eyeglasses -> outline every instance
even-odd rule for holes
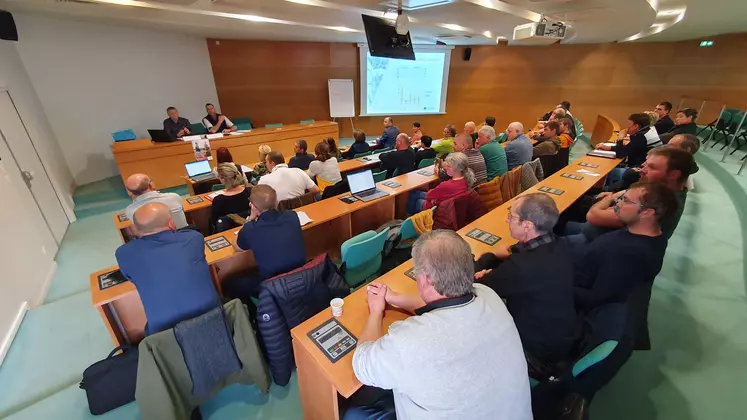
[[[633,204],[638,206],[640,210],[644,210],[648,208],[639,202],[634,201],[625,196],[627,192],[626,190],[626,192],[616,199],[615,200],[614,204],[617,205],[621,203],[629,204]]]
[[[507,222],[511,222],[513,219],[515,217],[519,219],[519,221],[521,220],[520,216],[515,216],[517,215],[512,214],[511,210],[511,206],[509,206],[508,209],[508,211],[506,219]]]

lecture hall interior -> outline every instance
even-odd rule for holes
[[[293,419],[700,420],[745,418],[747,379],[747,212],[747,1],[733,0],[0,0],[0,418],[10,420]]]

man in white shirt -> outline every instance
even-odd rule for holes
[[[212,134],[217,133],[221,133],[225,134],[237,131],[237,127],[225,116],[217,113],[213,104],[209,103],[205,106],[207,114],[202,121],[206,129]]]
[[[172,193],[162,193],[156,190],[151,178],[144,174],[133,174],[126,180],[125,185],[129,195],[133,198],[133,202],[125,209],[126,216],[132,221],[135,211],[145,204],[151,202],[157,202],[165,204],[168,207],[177,229],[183,228],[188,225],[182,203],[182,199],[178,194]]]
[[[286,200],[304,195],[307,191],[317,193],[319,192],[319,188],[304,171],[298,168],[289,168],[285,161],[283,154],[277,151],[269,152],[264,160],[269,173],[260,178],[259,184],[264,185],[268,185],[276,191],[278,201]]]
[[[419,295],[400,295],[383,284],[373,283],[366,287],[370,314],[358,341],[352,364],[357,378],[365,385],[392,390],[394,396],[378,398],[376,406],[354,407],[348,410],[344,420],[372,419],[476,419],[530,420],[532,416],[527,368],[519,336],[513,320],[499,296],[483,285],[473,284],[474,264],[471,249],[465,240],[451,230],[437,230],[421,235],[412,250]],[[382,321],[387,303],[417,314],[405,320],[393,323],[386,334],[382,336]]]

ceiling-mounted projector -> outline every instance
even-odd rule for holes
[[[516,26],[513,32],[513,40],[515,44],[536,45],[545,45],[552,44],[565,37],[567,27],[563,22],[555,21],[550,21],[543,17],[540,21]]]

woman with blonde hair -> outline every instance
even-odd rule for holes
[[[407,209],[407,213],[411,215],[438,205],[444,201],[461,194],[472,188],[475,184],[476,180],[474,172],[469,168],[467,156],[464,153],[458,152],[447,154],[442,166],[451,179],[441,182],[437,187],[426,192],[416,190],[411,192],[408,200]]]
[[[643,111],[648,116],[650,121],[649,130],[645,132],[645,136],[647,141],[647,148],[651,149],[652,148],[660,146],[663,144],[655,125],[658,119],[658,114],[653,111]]]
[[[314,152],[316,156],[315,160],[310,163],[307,173],[312,179],[316,176],[317,184],[323,193],[323,186],[333,185],[342,180],[341,174],[339,168],[337,158],[331,155],[329,146],[327,142],[323,141],[315,146]]]
[[[223,193],[214,197],[211,208],[211,226],[215,226],[217,219],[223,216],[234,213],[236,214],[248,212],[250,208],[249,203],[251,188],[246,188],[244,184],[243,175],[239,172],[234,164],[228,163],[220,163],[217,168],[217,176],[220,182],[224,185],[225,189]]]
[[[252,181],[255,185],[261,176],[268,174],[269,172],[266,166],[266,156],[272,151],[269,145],[260,145],[258,149],[259,157],[259,163],[254,167],[253,172],[253,177]]]

